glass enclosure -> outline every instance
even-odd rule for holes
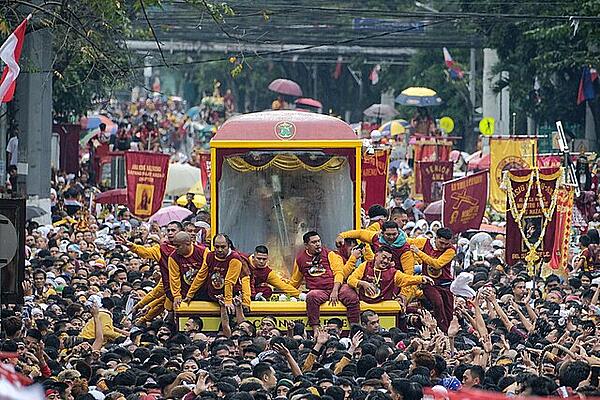
[[[318,230],[325,246],[333,249],[335,238],[339,232],[354,228],[354,188],[349,163],[346,157],[318,152],[296,151],[260,151],[227,156],[223,159],[222,170],[218,184],[218,222],[219,232],[227,233],[235,232],[234,242],[237,248],[244,252],[251,253],[256,245],[265,244],[269,249],[272,268],[286,276],[290,274],[296,252],[303,247],[302,235],[309,230]]]

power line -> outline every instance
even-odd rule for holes
[[[320,47],[342,45],[358,42],[378,37],[384,37],[396,33],[418,29],[418,27],[410,27],[391,31],[381,32],[357,38],[346,39],[341,41],[329,42],[304,46],[298,48],[281,50],[275,51],[259,52],[252,54],[245,54],[242,56],[246,59],[251,58],[260,58],[272,55],[292,54],[301,52]],[[173,62],[168,65],[170,66],[179,66],[203,64],[217,62],[228,61],[230,56],[204,60],[195,60],[183,62]],[[421,25],[424,26],[432,26],[442,24],[451,21],[451,19],[444,19]],[[147,65],[131,66],[130,69],[141,69],[147,67],[162,67],[166,65],[162,64],[156,64],[154,65]]]

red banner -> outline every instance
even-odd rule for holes
[[[568,272],[566,268],[568,263],[569,248],[571,237],[574,197],[574,188],[569,186],[562,186],[559,190],[556,208],[556,218],[555,229],[552,235],[554,239],[554,243],[551,258],[548,266],[553,274],[567,276]]]
[[[444,138],[428,137],[418,137],[416,136],[410,139],[410,144],[413,145],[414,153],[413,157],[415,168],[415,193],[419,198],[422,193],[419,162],[448,161],[450,153],[452,149],[452,142]]]
[[[442,193],[443,183],[453,179],[453,169],[454,163],[449,161],[435,161],[431,162],[421,162],[416,166],[420,171],[420,184],[424,203],[431,203],[442,199]]]
[[[488,171],[483,171],[468,176],[447,182],[443,185],[443,210],[442,215],[443,225],[453,230],[453,232],[464,232],[470,229],[479,229],[484,215],[487,201],[488,189]]]
[[[528,262],[524,259],[530,252],[530,247],[540,242],[536,252],[542,261],[546,262],[550,260],[554,245],[554,236],[557,221],[555,208],[549,219],[544,216],[551,210],[555,190],[560,173],[560,168],[547,168],[539,170],[539,175],[535,170],[529,169],[509,170],[508,175],[511,184],[507,189],[507,202],[506,245],[507,263],[512,266],[517,262],[522,261],[529,264],[540,260]],[[538,195],[538,181],[537,176],[539,176],[539,186],[542,192],[541,201]],[[515,213],[522,216],[518,222],[515,218]],[[512,196],[515,202],[510,201]]]
[[[385,206],[387,194],[387,182],[389,162],[389,149],[378,149],[372,154],[363,153],[362,164],[362,176],[361,180],[362,190],[362,206],[366,211],[373,205],[377,204]]]
[[[155,213],[161,208],[165,191],[169,161],[169,156],[165,154],[142,152],[126,152],[125,154],[127,177],[127,186],[128,206],[130,213],[139,218],[148,218]]]

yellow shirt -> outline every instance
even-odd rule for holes
[[[104,338],[104,344],[112,341],[122,336],[121,334],[115,331],[113,323],[112,315],[109,311],[105,310],[99,310],[99,317],[102,325],[102,329]],[[82,338],[91,340],[95,339],[95,323],[93,318],[88,320],[86,324],[79,335]]]

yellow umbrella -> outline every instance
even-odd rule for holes
[[[194,197],[192,201],[194,205],[198,208],[201,208],[205,206],[207,202],[205,196],[202,194],[194,194]],[[187,195],[182,195],[177,199],[176,203],[181,206],[185,206],[187,203]]]
[[[187,203],[187,193],[194,193],[193,203],[197,208],[201,208],[206,205],[207,202],[204,193],[201,181],[198,181],[194,186],[190,188],[188,192],[178,198],[176,202],[178,205],[185,206]]]
[[[410,126],[406,120],[402,119],[393,120],[385,123],[379,129],[383,136],[395,136],[400,135],[405,133],[407,128]]]
[[[424,87],[409,87],[401,92],[401,94],[394,100],[398,103],[404,105],[421,107],[432,106],[436,106],[441,104],[442,100],[437,94],[434,90]]]
[[[417,97],[433,96],[437,95],[436,91],[433,90],[429,88],[423,87],[409,87],[401,92],[401,94],[408,96],[419,96]]]

